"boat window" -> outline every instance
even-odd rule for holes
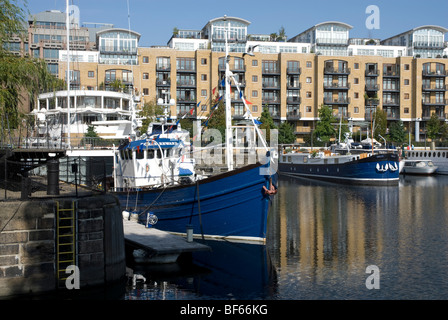
[[[288,156],[288,162],[293,162],[291,160],[291,156]]]
[[[123,160],[125,160],[125,154],[124,150],[120,150],[120,158]]]
[[[438,157],[440,157],[440,152],[438,152]]]
[[[149,149],[148,151],[147,149],[147,159],[153,159],[154,157],[154,151],[153,149]]]
[[[144,151],[139,149],[137,149],[136,152],[136,159],[144,159]]]
[[[157,153],[156,158],[161,159],[162,158],[162,154],[160,149],[157,149]]]
[[[424,157],[428,156],[427,155],[426,151],[424,154]]]
[[[309,157],[305,156],[303,158],[303,163],[307,163],[308,162],[308,158]]]
[[[286,156],[283,156],[283,162],[286,162]]]
[[[127,152],[127,158],[130,160],[134,159],[133,158],[132,153],[133,155],[133,151],[130,149],[128,149]]]

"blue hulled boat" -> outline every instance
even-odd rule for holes
[[[308,152],[288,153],[280,156],[278,169],[280,174],[295,176],[299,176],[316,179],[353,184],[372,185],[398,185],[399,181],[399,156],[395,153],[366,153],[339,155],[328,152],[309,153]]]
[[[231,124],[231,109],[230,84],[232,80],[241,96],[243,96],[238,82],[230,71],[228,59],[226,59],[225,87],[226,134],[224,147],[225,155],[225,165],[210,163],[208,170],[198,169],[196,159],[202,159],[202,153],[223,148],[215,145],[207,148],[196,147],[193,154],[188,131],[182,129],[179,122],[169,121],[167,109],[168,104],[165,103],[165,114],[161,122],[151,124],[146,133],[139,137],[131,137],[114,152],[114,188],[112,192],[118,197],[124,214],[139,216],[138,220],[148,226],[154,225],[157,229],[185,235],[192,227],[194,236],[205,238],[264,242],[266,238],[266,228],[271,196],[276,193],[276,166],[271,165],[276,162],[276,150],[268,147],[262,134],[244,99],[242,99],[247,112],[247,120],[244,127],[237,128]],[[240,149],[238,142],[243,140],[249,146],[245,155],[256,154],[258,159],[253,158],[244,165],[238,167],[238,160],[234,163],[234,149]],[[215,169],[219,169],[219,173],[211,174]],[[226,40],[226,56],[228,57],[228,48]],[[254,145],[261,145],[262,151]],[[243,133],[238,136],[238,129]]]

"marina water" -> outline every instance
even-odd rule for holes
[[[194,253],[192,263],[179,263],[169,266],[134,265],[132,269],[146,278],[146,282],[127,283],[124,300],[141,300],[266,299],[270,300],[369,299],[446,299],[448,294],[448,200],[445,196],[448,191],[448,176],[401,176],[398,187],[355,186],[322,182],[299,178],[279,177],[279,193],[272,200],[272,208],[269,215],[267,241],[266,246],[216,241],[207,241],[213,252]]]

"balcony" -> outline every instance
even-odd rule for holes
[[[287,96],[287,103],[292,104],[300,104],[301,102],[301,97],[295,96]]]
[[[383,106],[399,106],[400,104],[400,103],[399,99],[385,99],[387,100],[383,100]]]
[[[400,73],[399,70],[388,70],[383,73],[383,77],[389,77],[398,78],[400,77]]]
[[[378,91],[380,88],[379,84],[366,84],[365,86],[365,90],[368,91]]]
[[[300,120],[301,118],[301,112],[300,112],[296,110],[292,111],[287,112],[287,120]]]
[[[264,104],[268,103],[266,104],[280,104],[281,102],[279,97],[276,97],[269,96],[265,97],[262,97],[262,103]]]
[[[422,99],[422,105],[429,105],[427,106],[436,105],[446,105],[448,104],[447,102],[448,100],[446,99]]]
[[[287,84],[287,89],[301,89],[301,84],[300,82],[292,81],[288,81]]]
[[[178,96],[176,100],[178,104],[179,103],[192,103],[190,104],[196,103],[196,98],[192,97],[180,96]]]
[[[349,68],[339,68],[329,67],[325,67],[324,70],[324,74],[332,75],[330,74],[339,75],[349,75],[351,71],[351,69]]]
[[[333,90],[349,90],[350,88],[350,83],[341,83],[336,82],[332,83],[324,83],[324,89]]]
[[[287,70],[287,74],[293,74],[300,75],[301,73],[301,68],[299,67],[288,67]]]
[[[387,120],[398,120],[400,119],[400,115],[399,108],[395,108],[391,109],[385,109],[386,115]]]
[[[365,106],[376,106],[380,104],[380,100],[376,98],[368,98],[366,99],[365,100]]]
[[[445,44],[442,42],[428,42],[414,41],[413,44],[414,49],[443,49],[445,48]]]
[[[196,68],[193,66],[190,67],[186,66],[185,67],[179,68],[176,69],[177,73],[196,73]]]
[[[280,90],[280,85],[279,83],[269,82],[263,82],[262,85],[263,89],[267,89]]]
[[[434,71],[428,70],[423,70],[422,73],[423,76],[432,77],[446,77],[448,73],[447,72],[446,70],[438,70]]]
[[[422,85],[422,90],[425,91],[446,91],[446,85],[439,85],[435,84],[425,85],[426,84]]]
[[[366,70],[365,72],[365,76],[368,77],[375,77],[379,76],[379,70]]]
[[[349,40],[347,39],[342,39],[324,38],[316,38],[316,43],[317,45],[334,46],[348,46],[349,42]]]
[[[330,105],[339,104],[337,105],[344,104],[350,104],[350,98],[346,97],[344,98],[338,98],[334,99],[330,98],[324,98],[324,104],[326,105]]]
[[[280,68],[262,68],[262,74],[276,75],[280,75],[281,73],[282,72],[278,69]]]
[[[430,109],[424,109],[422,113],[422,119],[425,120],[430,120],[431,116],[435,113],[437,115],[438,119],[443,121],[444,120],[448,119],[448,114],[443,111],[445,110],[436,110],[434,111]]]
[[[156,71],[171,71],[171,65],[169,64],[156,64]]]
[[[172,81],[168,80],[157,79],[156,82],[156,86],[169,87],[171,86],[171,82]]]
[[[383,86],[383,91],[386,92],[400,92],[399,86]]]
[[[192,79],[188,79],[190,80],[178,80],[176,84],[177,84],[177,87],[185,87],[192,88],[196,87],[196,81]]]

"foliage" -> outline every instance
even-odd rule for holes
[[[270,130],[273,129],[277,129],[276,125],[275,125],[272,117],[268,109],[268,107],[264,107],[260,117],[259,120],[262,124],[258,127],[261,129],[265,129],[266,133],[266,140],[269,144],[271,135]]]
[[[406,132],[402,121],[400,120],[396,122],[392,122],[389,126],[389,136],[391,141],[395,142],[400,144],[405,142],[407,138],[406,136]]]
[[[164,113],[163,107],[159,105],[157,105],[155,98],[153,101],[149,102],[145,102],[143,107],[141,111],[140,112],[140,116],[144,118],[142,121],[142,125],[140,129],[140,131],[142,134],[147,132],[149,124],[155,120],[156,118]]]
[[[222,140],[221,142],[217,141],[214,143],[221,143],[226,140],[225,139],[226,119],[226,115],[225,104],[222,99],[218,101],[218,98],[216,98],[211,101],[211,109],[210,113],[208,117],[207,125],[207,129],[216,129],[220,131],[221,136]],[[216,104],[216,106],[212,111],[212,109]]]
[[[448,134],[448,125],[444,122],[440,120],[436,113],[432,113],[430,120],[427,122],[426,127],[427,133],[427,137],[433,140],[446,138]]]
[[[315,129],[313,133],[313,139],[324,142],[329,142],[332,137],[335,137],[336,131],[333,125],[336,121],[336,120],[332,113],[332,109],[326,105],[322,105],[319,110],[319,121],[317,121]]]
[[[87,131],[84,135],[84,137],[86,137],[97,138],[98,136],[98,135],[95,130],[95,127],[93,125],[89,125],[87,129]]]
[[[380,135],[384,137],[386,135],[387,129],[387,115],[385,111],[379,108],[378,108],[372,116],[373,123],[374,129],[374,134],[373,134],[375,139],[378,140],[380,139]]]
[[[3,117],[7,117],[9,123],[9,127],[12,129],[17,127],[23,115],[19,114],[17,107],[22,97],[27,95],[33,100],[39,92],[56,90],[64,87],[65,82],[55,77],[49,72],[45,61],[38,59],[13,55],[3,48],[3,43],[13,35],[21,34],[25,20],[25,10],[17,6],[13,0],[0,0],[0,4],[2,8],[0,16],[0,112]]]
[[[296,138],[294,132],[293,127],[290,123],[286,122],[284,122],[279,126],[278,139],[278,143],[281,144],[290,144],[295,142]]]

